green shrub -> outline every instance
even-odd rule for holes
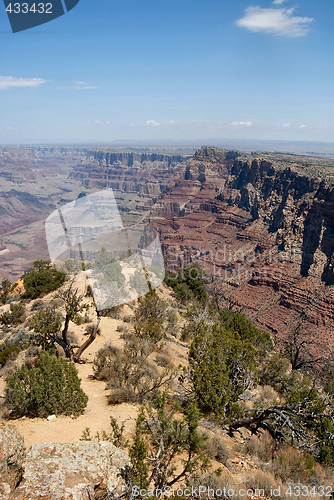
[[[167,304],[159,298],[155,291],[151,291],[143,297],[139,298],[139,306],[135,313],[135,321],[134,328],[136,333],[140,338],[149,340],[153,344],[158,344],[165,336],[163,329],[163,323],[166,318]]]
[[[125,281],[125,277],[123,273],[122,272],[122,268],[120,264],[116,261],[115,262],[111,262],[107,265],[103,271],[105,277],[107,281],[111,281],[116,282],[120,287]]]
[[[0,303],[5,304],[9,298],[9,295],[14,291],[17,286],[17,283],[12,284],[9,280],[5,279],[6,280],[2,280],[0,287]]]
[[[85,330],[84,336],[85,335],[90,335],[96,330],[97,335],[99,335],[101,334],[101,330],[99,326],[92,324],[88,324],[90,325],[86,325]]]
[[[33,262],[33,268],[28,269],[23,275],[23,279],[25,291],[22,297],[27,298],[34,299],[38,297],[42,294],[45,294],[57,289],[64,283],[66,277],[65,273],[54,270],[51,266],[49,262],[40,260]]]
[[[29,369],[24,364],[9,380],[6,389],[6,404],[12,411],[14,415],[20,416],[27,415],[33,417],[44,417],[51,414],[61,414],[79,416],[87,405],[88,398],[81,388],[77,370],[74,364],[66,362],[63,358],[54,358],[45,351],[42,351],[37,362],[37,366]]]
[[[6,312],[3,313],[0,318],[0,322],[6,326],[11,325],[17,325],[23,322],[25,319],[24,312],[25,314],[25,306],[24,304],[20,302],[21,303],[10,304],[10,310]]]
[[[195,472],[205,472],[210,468],[211,464],[208,457],[205,443],[208,436],[199,432],[198,427],[200,415],[196,402],[190,402],[180,419],[181,408],[177,403],[167,404],[167,395],[165,394],[156,397],[151,405],[144,406],[140,409],[137,419],[132,444],[129,449],[129,454],[132,466],[129,471],[132,484],[144,488],[152,487],[152,490],[163,489],[168,486],[170,487],[180,480],[186,481]]]
[[[253,323],[242,314],[238,313],[234,313],[233,311],[224,309],[223,314],[220,313],[221,318],[226,329],[236,332],[241,339],[244,340],[250,341],[253,345],[255,347],[263,352],[273,349],[273,342],[271,339],[269,334],[262,332],[255,327]],[[225,311],[226,316],[223,315]]]
[[[99,442],[102,441],[109,441],[115,446],[119,448],[123,449],[128,446],[128,441],[124,439],[125,422],[123,421],[120,426],[117,421],[114,417],[110,416],[111,433],[109,433],[104,430],[101,433],[98,431],[93,438],[91,434],[89,427],[86,427],[81,436],[79,441],[90,441],[94,440]]]
[[[253,387],[257,382],[257,375],[259,363],[266,354],[265,346],[268,350],[271,345],[270,338],[267,334],[263,334],[250,324],[248,329],[242,317],[240,321],[242,329],[238,323],[224,326],[217,322],[212,325],[206,322],[199,323],[189,350],[189,361],[191,372],[192,385],[202,411],[206,413],[213,413],[220,418],[240,416],[242,411],[238,402],[239,398],[244,391]]]
[[[175,273],[166,272],[164,280],[167,286],[171,287],[173,290],[176,298],[183,304],[195,300],[203,304],[207,302],[208,297],[205,284],[203,280],[204,275],[204,271],[200,268],[198,264],[195,263],[177,270]]]
[[[80,273],[83,269],[83,264],[76,259],[67,259],[65,262],[65,266],[66,270],[70,273]]]
[[[139,295],[141,295],[145,294],[148,290],[148,286],[146,277],[142,270],[136,270],[132,276],[130,277],[130,281],[131,287],[135,289]]]
[[[172,384],[178,375],[178,370],[170,363],[164,368],[159,370],[156,364],[146,358],[151,351],[150,346],[134,335],[129,335],[126,339],[123,351],[111,345],[108,345],[98,351],[94,360],[94,374],[95,378],[107,381],[107,386],[111,391],[108,399],[110,404],[117,404],[125,402],[141,402],[146,400],[150,400],[159,393],[161,389]]]
[[[117,306],[115,306],[101,310],[99,313],[99,316],[102,317],[109,317],[114,319],[118,319],[120,318],[120,314],[119,314],[123,306],[123,304]]]
[[[31,311],[36,311],[44,309],[46,306],[46,305],[45,301],[41,299],[37,299],[32,305],[31,307]]]
[[[32,316],[30,324],[31,328],[35,331],[36,335],[35,342],[36,344],[41,346],[45,350],[51,351],[54,347],[54,341],[53,336],[58,333],[61,327],[61,320],[60,315],[53,310],[49,307],[45,307],[47,308],[39,311]]]
[[[18,346],[14,345],[7,346],[5,346],[0,352],[0,367],[4,366],[6,363],[8,359],[15,359],[20,350],[19,350]]]
[[[129,315],[125,315],[123,318],[123,322],[128,323],[129,323],[133,322],[135,318],[133,317],[135,316]]]
[[[261,384],[270,386],[280,393],[284,393],[287,389],[289,385],[289,380],[291,377],[289,373],[289,369],[290,365],[289,360],[283,356],[281,352],[275,352],[266,362],[261,369],[259,379]]]

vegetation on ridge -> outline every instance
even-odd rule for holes
[[[124,439],[124,426],[119,427],[116,420],[111,422],[111,431],[98,434],[94,438],[110,440],[118,446],[125,446],[127,439],[133,467],[126,471],[128,484],[145,488],[158,488],[176,484],[196,485],[200,479],[211,485],[221,484],[218,476],[210,473],[209,462],[219,463],[232,470],[229,451],[224,448],[222,436],[236,436],[241,429],[245,438],[242,454],[263,457],[263,464],[270,464],[261,477],[262,483],[289,481],[288,467],[292,468],[291,481],[311,484],[326,474],[319,464],[332,465],[334,457],[334,368],[321,366],[321,359],[313,355],[314,345],[296,332],[282,344],[275,343],[268,334],[260,331],[240,312],[220,308],[207,294],[201,270],[196,264],[166,276],[166,281],[171,287],[175,300],[154,290],[138,300],[132,316],[127,315],[117,327],[123,342],[122,348],[108,344],[96,353],[93,366],[95,378],[106,381],[109,404],[129,402],[142,404],[133,435]],[[89,337],[82,347],[76,346],[69,331],[70,322],[79,324],[87,320],[87,304],[71,285],[66,285],[46,300],[36,299],[28,310],[25,302],[12,302],[8,311],[1,316],[3,332],[12,332],[12,345],[3,343],[0,353],[0,364],[11,364],[20,351],[34,351],[34,357],[22,356],[15,362],[18,366],[8,379],[5,403],[14,416],[46,416],[50,414],[80,415],[87,404],[87,397],[82,391],[75,366],[69,360],[80,360],[80,349],[94,340],[98,330],[91,324],[87,330]],[[188,352],[188,358],[179,366],[174,365],[167,351],[171,339]],[[105,313],[121,320],[119,307]],[[203,428],[214,429],[214,437],[205,438]],[[84,431],[83,439],[93,439],[88,428]]]

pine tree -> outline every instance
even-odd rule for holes
[[[37,366],[29,369],[24,364],[9,380],[6,389],[6,404],[12,410],[15,415],[21,416],[25,415],[42,417],[52,414],[61,414],[78,416],[87,405],[88,397],[83,391],[80,386],[81,381],[78,377],[78,373],[73,363],[69,363],[61,358],[54,358],[45,351],[42,351],[38,360]]]

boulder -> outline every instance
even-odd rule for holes
[[[25,454],[24,438],[13,425],[2,423],[0,423],[0,500],[7,500],[11,491],[13,491],[21,479],[23,471],[22,464]]]
[[[26,455],[22,482],[10,497],[10,500],[36,500],[40,499],[47,500],[88,500],[90,495],[93,499],[98,489],[112,491],[116,489],[117,493],[121,493],[125,485],[119,471],[129,463],[129,457],[124,451],[116,447],[109,442],[79,441],[72,443],[40,443],[31,446]]]

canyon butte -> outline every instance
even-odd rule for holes
[[[333,346],[334,292],[334,159],[278,153],[243,153],[210,147],[202,147],[192,156],[154,152],[112,151],[93,149],[9,148],[1,154],[0,177],[8,182],[15,182],[8,173],[13,172],[19,155],[21,168],[33,161],[38,165],[38,172],[20,188],[8,184],[0,197],[0,210],[9,221],[11,209],[8,203],[8,194],[28,205],[34,195],[34,208],[24,220],[10,218],[11,230],[39,220],[60,205],[78,197],[79,193],[88,194],[101,189],[112,188],[118,202],[121,215],[128,224],[149,209],[148,222],[159,232],[164,254],[166,270],[171,271],[196,261],[204,271],[209,290],[221,306],[228,306],[243,313],[262,329],[279,337],[285,337],[295,331],[314,339],[319,351],[325,352]],[[2,225],[0,236],[4,249],[8,237],[8,225]],[[46,247],[39,236],[37,253],[39,258],[45,257]],[[10,252],[0,256],[10,276]],[[23,248],[16,255],[22,259],[25,253]],[[43,193],[47,187],[40,188],[43,182],[47,184],[48,196]],[[7,231],[7,239],[1,237]]]

